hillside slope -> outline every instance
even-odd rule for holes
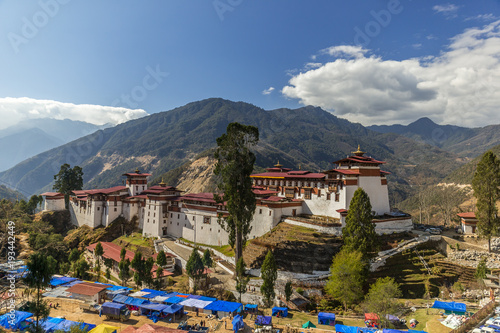
[[[383,168],[392,172],[391,181],[403,183],[414,178],[424,178],[431,183],[442,178],[462,163],[456,156],[429,145],[418,143],[411,139],[395,134],[382,134],[371,131],[359,124],[351,123],[319,108],[305,107],[293,110],[281,109],[267,111],[250,104],[214,98],[188,104],[170,111],[155,114],[102,130],[31,158],[0,174],[0,180],[15,188],[22,188],[32,193],[50,189],[53,178],[62,164],[79,165],[84,169],[84,188],[105,187],[122,184],[121,174],[137,168],[152,173],[156,177],[194,160],[197,155],[215,147],[217,137],[224,133],[228,124],[235,121],[259,127],[260,141],[256,149],[257,167],[268,167],[279,161],[287,167],[307,169],[315,171],[333,168],[331,162],[346,156],[359,145],[372,156],[389,162]]]
[[[450,183],[461,184],[471,184],[476,168],[481,156],[478,156],[471,161],[464,165],[454,171],[444,179],[444,182]],[[496,156],[500,158],[500,145],[496,145],[490,149]]]

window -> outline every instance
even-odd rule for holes
[[[148,216],[150,216],[150,212],[148,212]]]
[[[304,194],[304,198],[307,199],[311,199],[311,189],[305,189]]]
[[[335,196],[335,201],[338,202],[339,200],[339,195],[340,197],[339,193],[336,193]]]
[[[145,188],[145,186],[142,186],[142,190],[146,189]]]
[[[154,218],[156,214],[157,213],[154,213]]]
[[[212,230],[212,228],[210,228],[210,233]]]
[[[180,219],[180,215],[179,213],[177,218]]]
[[[285,197],[288,198],[294,198],[294,188],[286,188],[285,191]]]
[[[220,230],[218,230],[218,233],[220,233]]]
[[[136,186],[136,193],[138,190],[138,186]]]
[[[172,224],[172,221],[170,221],[170,224]]]
[[[116,206],[114,209],[115,213],[117,210]]]
[[[171,218],[173,218],[173,214],[171,212],[170,217]]]
[[[329,193],[327,193],[326,198],[326,200],[331,200],[331,194]]]
[[[147,221],[149,224],[149,219]]]
[[[272,212],[271,209],[269,212],[269,216],[271,216]]]
[[[259,209],[259,214],[262,214],[262,209]]]
[[[97,211],[101,210],[100,209],[100,207],[97,207]]]
[[[195,216],[193,216],[192,220],[195,221]]]
[[[166,220],[163,220],[163,223],[166,224]]]
[[[318,197],[321,197],[321,190],[318,190]]]
[[[187,215],[185,215],[185,220],[187,220]]]
[[[210,216],[204,216],[203,219],[203,223],[205,224],[209,224],[211,223],[211,219]]]
[[[179,222],[177,222],[177,226],[179,226]]]

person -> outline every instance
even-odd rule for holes
[[[227,322],[225,319],[224,324],[224,325],[225,330],[227,326]]]

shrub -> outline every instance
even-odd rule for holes
[[[299,288],[296,288],[296,292],[302,295],[303,295],[304,291],[301,287],[297,287]]]

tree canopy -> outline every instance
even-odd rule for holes
[[[389,326],[387,315],[396,313],[400,308],[400,304],[396,298],[401,297],[402,294],[398,284],[392,277],[385,277],[383,278],[379,278],[375,283],[371,285],[365,300],[365,306],[368,312],[374,313],[378,315],[384,328]]]
[[[247,285],[249,281],[249,277],[246,276],[246,266],[242,256],[241,256],[236,265],[236,270],[235,274],[236,280],[236,291],[238,292],[239,296],[239,302],[241,303],[242,294],[244,294],[245,293],[247,289]]]
[[[236,263],[242,255],[244,245],[251,230],[250,224],[256,207],[256,201],[255,196],[252,190],[252,182],[250,176],[253,171],[254,165],[256,159],[254,153],[249,149],[256,145],[259,139],[259,131],[257,127],[244,125],[234,122],[227,125],[227,132],[217,139],[217,146],[214,156],[217,161],[214,172],[218,177],[217,190],[219,194],[215,193],[214,198],[218,204],[225,206],[228,213],[228,217],[223,217],[220,212],[218,222],[229,235],[229,243],[235,250],[235,259]]]
[[[197,281],[204,276],[205,268],[202,260],[198,252],[198,247],[194,248],[186,264],[186,272],[188,276],[195,280],[195,286]]]
[[[162,250],[161,249],[158,253],[156,260],[156,264],[161,267],[165,266],[167,262],[165,252]]]
[[[71,193],[71,191],[77,190],[81,190],[83,186],[83,169],[79,166],[74,166],[72,169],[69,164],[66,163],[62,165],[60,170],[58,174],[54,175],[55,182],[53,186],[53,189],[65,195],[66,208],[68,208],[69,202],[69,196]]]
[[[499,219],[497,215],[498,213],[496,205],[496,201],[500,199],[500,162],[496,155],[492,152],[488,151],[481,157],[472,181],[472,187],[474,191],[474,195],[477,199],[476,208],[477,208],[476,217],[478,220],[477,226],[479,235],[487,239],[489,252],[491,252],[491,238],[498,234],[500,223]]]
[[[357,188],[350,203],[345,226],[342,230],[343,235],[344,245],[349,251],[360,251],[365,259],[368,257],[370,253],[377,249],[377,236],[375,232],[375,226],[372,221],[373,217],[371,204],[368,194],[361,188]]]
[[[339,300],[343,305],[346,312],[348,307],[360,300],[363,296],[363,286],[366,276],[366,262],[364,261],[362,253],[358,251],[352,251],[348,249],[344,249],[334,257],[330,269],[331,275],[325,287],[326,292],[333,297]]]
[[[264,297],[266,301],[268,306],[271,304],[271,300],[274,298],[275,294],[274,288],[277,277],[277,266],[272,252],[269,249],[265,258],[261,268],[261,275],[263,282],[261,286],[260,290]]]

